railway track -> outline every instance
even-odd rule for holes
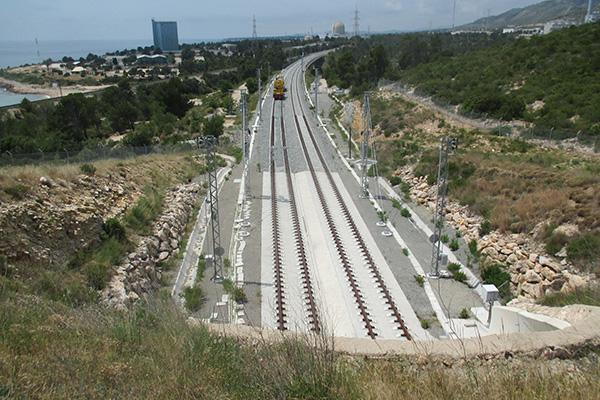
[[[358,229],[318,146],[309,124],[301,101],[298,80],[293,78],[297,89],[296,94],[304,123],[308,131],[308,135],[327,178],[330,187],[334,194],[337,204],[357,246],[372,277],[396,327],[407,340],[411,340],[411,336],[387,286],[363,238]],[[300,140],[301,145],[325,218],[347,281],[349,285],[361,319],[368,336],[374,339],[378,336],[359,285],[347,252],[344,246],[337,227],[334,221],[329,205],[326,200],[302,133],[295,106],[292,96],[292,107],[296,127]]]
[[[289,202],[296,256],[300,273],[305,311],[311,330],[318,333],[322,330],[315,298],[315,293],[312,283],[305,245],[299,218],[288,153],[283,109],[280,116],[281,143],[283,148],[283,157],[286,180],[289,198]],[[281,249],[282,245],[279,224],[279,212],[277,204],[276,175],[274,154],[275,140],[275,106],[273,106],[271,120],[271,135],[270,139],[271,157],[270,171],[271,179],[271,203],[274,258],[274,274],[276,305],[276,322],[279,330],[286,330],[287,326],[283,278],[283,270]]]

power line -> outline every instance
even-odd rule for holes
[[[253,39],[257,39],[257,34],[256,19],[254,14],[253,16],[253,30],[252,37]]]

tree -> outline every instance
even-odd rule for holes
[[[205,136],[214,136],[218,138],[223,134],[224,128],[224,118],[221,116],[214,115],[206,119],[205,118],[203,132]]]
[[[51,128],[64,133],[67,135],[68,140],[78,143],[82,142],[88,138],[88,129],[95,126],[99,130],[100,120],[98,113],[98,105],[95,98],[87,98],[81,93],[71,94],[61,99],[50,117],[49,124]]]
[[[195,53],[193,49],[192,49],[188,46],[184,46],[183,51],[182,49],[181,56],[182,62],[185,61],[194,61]]]

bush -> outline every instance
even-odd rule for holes
[[[455,273],[459,271],[460,271],[461,267],[460,264],[454,263],[450,263],[447,268],[451,273]]]
[[[460,246],[458,240],[455,238],[450,242],[449,247],[452,251],[456,251],[458,250]]]
[[[459,318],[462,319],[468,319],[470,316],[470,311],[465,308],[464,308],[460,311],[459,316]]]
[[[409,250],[407,248],[403,248],[402,251],[405,256],[409,256]]]
[[[449,236],[446,234],[442,234],[440,238],[441,242],[445,244],[449,242]]]
[[[484,220],[480,227],[479,232],[480,237],[482,237],[489,234],[490,233],[492,229],[491,224],[489,220]]]
[[[198,311],[201,307],[204,300],[203,290],[198,286],[194,286],[192,287],[186,287],[183,292],[183,296],[185,301],[185,307],[191,312]]]
[[[19,183],[12,186],[8,186],[4,188],[4,192],[14,199],[15,200],[19,200],[23,199],[28,192],[28,188],[24,185]]]
[[[396,176],[391,176],[389,179],[390,183],[392,186],[396,186],[402,183],[402,179],[400,177]]]
[[[96,167],[95,166],[91,164],[85,163],[80,166],[80,171],[85,174],[89,176],[90,176],[94,175],[96,171]]]
[[[414,275],[415,280],[420,287],[423,287],[424,285],[425,280],[423,276],[419,275]]]
[[[87,264],[84,270],[87,280],[88,286],[96,290],[101,290],[105,288],[108,281],[110,277],[109,273],[109,269],[106,264],[95,262],[91,262]]]
[[[561,307],[573,304],[581,304],[595,306],[600,306],[600,284],[596,284],[590,286],[579,288],[572,292],[568,293],[559,292],[546,295],[538,302],[543,305],[555,307]]]
[[[425,319],[420,319],[420,323],[422,328],[427,330],[428,329],[430,328],[430,324],[429,320]]]
[[[400,202],[398,200],[394,199],[392,201],[392,207],[398,209],[398,210],[402,210],[402,206]]]
[[[113,238],[120,242],[124,241],[126,238],[126,232],[124,227],[118,219],[114,218],[110,218],[104,222],[102,226],[103,232],[106,238]]]
[[[458,282],[462,283],[466,282],[467,278],[466,274],[461,271],[460,271],[453,273],[453,278]]]
[[[599,258],[598,249],[600,249],[600,233],[589,233],[578,236],[570,241],[567,246],[567,256],[570,261],[580,265],[588,266],[597,264],[598,258]]]
[[[476,258],[480,257],[479,256],[479,253],[477,241],[474,239],[472,239],[468,244],[469,250],[471,255],[472,255]]]
[[[401,216],[406,218],[410,218],[411,217],[411,213],[410,212],[407,208],[402,208],[401,211]]]
[[[510,275],[505,269],[505,267],[499,264],[494,264],[483,269],[481,274],[483,280],[485,284],[492,284],[497,287],[502,298],[506,300],[510,297],[510,287],[509,287]]]

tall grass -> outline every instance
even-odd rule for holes
[[[426,356],[377,360],[339,355],[328,336],[309,336],[272,343],[264,339],[237,340],[210,333],[204,326],[187,324],[185,316],[169,303],[144,304],[126,313],[109,310],[95,306],[72,309],[61,304],[25,296],[17,300],[0,302],[0,391],[6,398],[33,398],[44,399],[67,398],[194,399],[452,399],[488,398],[493,399],[537,398],[541,399],[594,398],[600,389],[600,368],[591,355],[589,364],[572,362],[547,364],[539,360],[465,361],[450,368]]]

